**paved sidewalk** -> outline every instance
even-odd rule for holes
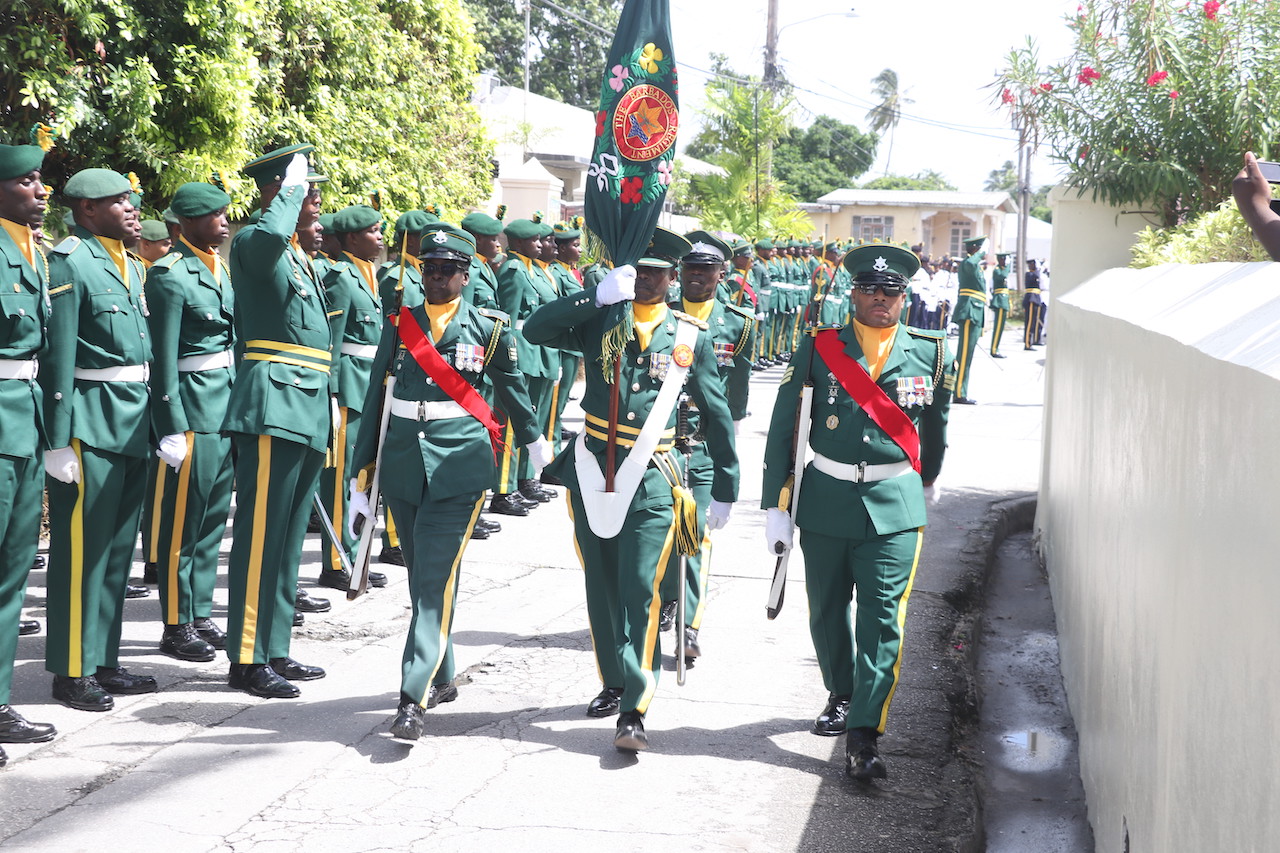
[[[294,657],[327,668],[328,678],[303,684],[300,701],[265,701],[226,688],[227,663],[187,664],[159,655],[158,598],[128,602],[121,663],[160,679],[159,694],[120,698],[106,715],[75,711],[52,702],[42,663],[44,636],[21,638],[13,702],[29,719],[55,722],[60,736],[49,744],[6,746],[11,765],[0,773],[0,848],[26,851],[137,850],[192,851],[599,851],[935,851],[969,849],[977,831],[972,767],[953,747],[953,715],[965,712],[968,657],[961,610],[984,568],[994,503],[1035,492],[1039,467],[1042,353],[1015,349],[999,362],[979,352],[970,389],[981,405],[953,407],[942,502],[932,512],[910,611],[903,675],[883,742],[891,779],[868,790],[843,778],[843,740],[814,737],[807,730],[826,699],[807,631],[802,562],[797,548],[784,613],[774,622],[764,617],[772,561],[763,544],[764,513],[758,509],[764,436],[781,367],[754,375],[750,415],[739,439],[744,483],[730,525],[716,536],[708,607],[700,640],[705,655],[678,688],[671,659],[646,721],[652,748],[635,758],[612,749],[613,721],[585,718],[584,705],[599,689],[587,630],[582,585],[563,497],[522,519],[501,518],[505,530],[486,541],[471,542],[464,561],[455,631],[461,685],[458,701],[428,711],[428,735],[412,746],[386,734],[397,700],[401,648],[409,617],[404,570],[385,566],[391,585],[350,604],[333,592],[333,612],[311,616],[295,634]],[[43,618],[43,571],[32,574],[27,613]],[[310,536],[301,577],[310,583],[318,570],[319,538]],[[220,585],[215,618],[224,618],[225,583]]]

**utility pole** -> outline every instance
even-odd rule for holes
[[[1017,290],[1022,291],[1026,266],[1027,232],[1030,195],[1030,168],[1031,152],[1028,146],[1026,125],[1018,127],[1019,137],[1017,183],[1018,219],[1016,252],[1017,260],[1015,267]]]
[[[532,0],[523,0],[524,8],[524,60],[523,64],[524,82],[523,114],[522,123],[527,125],[528,119],[527,115],[528,99],[530,88],[530,65],[531,13]]]
[[[767,24],[764,69],[763,84],[767,87],[773,85],[777,76],[778,10],[778,0],[768,0],[767,15]]]

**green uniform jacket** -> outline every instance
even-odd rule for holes
[[[472,259],[468,284],[464,294],[472,304],[477,307],[496,311],[500,311],[497,294],[498,288],[497,278],[487,259],[477,254]]]
[[[425,297],[420,273],[414,259],[405,257],[403,269],[403,279],[401,275],[401,263],[397,261],[388,261],[380,266],[376,274],[379,300],[385,317],[396,315],[400,307],[414,308],[424,303]],[[401,287],[399,299],[395,296],[397,287]]]
[[[150,314],[148,319],[154,351],[150,382],[153,393],[151,415],[156,434],[162,436],[184,432],[215,433],[220,432],[227,408],[235,368],[179,372],[176,361],[187,357],[214,354],[234,347],[234,301],[228,268],[219,260],[221,284],[216,280],[208,267],[185,241],[179,240],[171,253],[158,260],[148,272],[145,288]]]
[[[553,285],[540,268],[536,268],[533,261],[512,251],[498,274],[498,300],[502,310],[509,316],[513,325],[521,370],[529,377],[552,379],[559,373],[559,356],[548,348],[531,343],[522,331],[525,322],[536,309],[555,300]]]
[[[987,296],[985,281],[981,264],[986,253],[977,252],[962,260],[959,266],[959,291],[957,301],[950,320],[958,324],[967,321],[975,322],[980,325],[984,322]]]
[[[992,297],[990,301],[991,310],[1010,310],[1009,292],[1007,283],[1010,267],[1004,267],[997,267],[993,270],[992,291]]]
[[[392,415],[382,454],[380,487],[384,496],[419,504],[426,483],[433,501],[466,494],[477,494],[496,485],[496,469],[489,434],[479,420],[468,416],[421,422]],[[514,428],[516,441],[522,446],[537,440],[540,431],[517,360],[515,340],[507,328],[505,315],[471,305],[463,298],[457,313],[434,348],[453,365],[458,346],[481,347],[486,354],[483,373],[465,367],[458,372],[479,391],[487,379]],[[400,348],[396,325],[386,324],[373,367],[374,377],[385,377],[391,364],[395,372],[394,398],[415,401],[444,401],[452,399],[431,380],[404,347]],[[352,471],[358,471],[376,461],[379,417],[362,417],[354,451]],[[366,411],[375,412],[382,395],[382,382],[371,383],[364,405]],[[422,305],[412,310],[421,328],[429,333],[430,321]]]
[[[596,262],[587,267],[583,272],[583,287],[594,287],[600,283],[610,270],[602,262]]]
[[[78,380],[73,377],[75,368],[105,368],[146,364],[152,355],[143,291],[144,271],[140,263],[126,259],[129,276],[128,288],[105,247],[87,230],[77,224],[71,235],[54,248],[49,260],[51,310],[48,325],[48,348],[40,363],[40,382],[44,395],[45,429],[51,449],[66,447],[75,438],[97,449],[135,457],[147,457],[150,443],[149,396],[147,383]]]
[[[746,415],[752,366],[750,359],[753,351],[756,332],[755,316],[750,310],[716,300],[714,306],[707,320],[708,330],[713,342],[713,350],[718,372],[724,386],[731,417],[735,421],[743,419]],[[670,308],[679,311],[685,310],[682,302],[668,304]],[[695,414],[692,418],[694,429],[698,429],[699,415]]]
[[[35,246],[34,270],[5,230],[0,227],[0,360],[29,360],[37,356],[45,344],[49,309],[47,289],[47,262],[40,248]],[[42,443],[42,400],[39,386],[35,381],[0,380],[0,454],[21,458],[34,458]]]
[[[568,296],[582,291],[583,287],[569,266],[561,262],[555,262],[548,267],[556,286],[558,297]],[[569,355],[580,356],[579,352],[565,350]],[[575,377],[569,377],[567,381],[572,383]]]
[[[223,431],[277,437],[324,452],[330,440],[329,372],[296,363],[328,365],[328,361],[312,353],[330,353],[330,339],[325,294],[306,256],[290,243],[307,189],[304,185],[281,190],[257,223],[244,228],[231,240],[230,261],[236,304],[236,330],[246,354],[233,387]],[[279,360],[257,359],[257,340],[280,352]]]
[[[829,536],[848,538],[847,509],[855,499],[862,503],[879,536],[925,525],[927,518],[922,482],[932,482],[940,472],[946,447],[946,426],[954,381],[954,359],[947,350],[943,333],[899,326],[895,340],[877,383],[893,401],[899,402],[899,381],[909,382],[916,377],[929,377],[933,383],[932,403],[923,400],[902,406],[920,434],[922,471],[870,483],[855,483],[826,475],[810,466],[804,474],[795,525]],[[780,383],[766,445],[762,508],[779,507],[779,496],[790,475],[790,463],[798,399],[808,365],[808,375],[813,384],[810,448],[840,463],[888,464],[906,460],[906,453],[880,429],[831,376],[827,366],[813,348],[813,335],[805,335]],[[868,368],[851,325],[838,332],[846,353]]]
[[[581,406],[588,416],[608,420],[610,383],[605,383],[600,364],[601,342],[609,310],[595,307],[596,287],[558,300],[539,310],[529,321],[524,331],[530,340],[541,345],[582,352],[585,360],[586,388]],[[711,336],[704,330],[698,335],[686,388],[703,415],[702,430],[715,465],[712,489],[712,497],[723,502],[736,501],[739,471],[728,404],[716,368]],[[622,380],[619,393],[619,424],[638,430],[642,427],[663,382],[649,373],[653,354],[670,354],[675,346],[677,316],[671,314],[655,329],[649,347],[642,351],[634,337],[627,343],[622,360]],[[571,447],[556,457],[546,470],[564,481],[566,488],[578,489],[577,473],[572,462],[574,454]],[[673,499],[668,487],[663,494],[647,495],[644,483],[633,500],[633,506],[670,505]],[[603,462],[607,442],[588,434],[585,445]],[[675,428],[677,407],[673,407],[665,428]],[[624,460],[629,448],[617,447],[617,464]]]
[[[360,412],[369,386],[373,357],[342,352],[342,345],[376,347],[380,340],[383,323],[382,305],[356,266],[344,254],[344,259],[337,260],[324,279],[333,352],[333,360],[330,378],[330,391],[337,394],[338,405]]]

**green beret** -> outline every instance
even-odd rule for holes
[[[887,243],[865,243],[850,250],[843,259],[843,265],[850,273],[854,282],[883,282],[890,283],[899,278],[904,285],[919,269],[921,263],[913,252],[903,246]]]
[[[302,154],[308,158],[308,172],[307,181],[313,183],[326,182],[328,178],[318,174],[311,165],[311,156],[314,151],[314,146],[300,143],[279,148],[269,152],[249,162],[242,167],[242,172],[255,180],[256,185],[261,187],[283,178],[286,167],[295,154]]]
[[[649,244],[635,265],[662,268],[671,268],[690,252],[692,246],[690,242],[682,236],[660,227],[655,229]]]
[[[988,239],[985,235],[983,236],[976,237],[963,241],[966,249],[971,250],[975,250],[981,247],[983,243]]]
[[[536,224],[538,228],[538,235],[539,239],[544,238],[554,233],[554,227],[549,223],[539,221]]]
[[[20,145],[14,146],[0,144],[0,180],[9,180],[24,176],[41,168],[45,152],[39,146],[31,145]]]
[[[399,233],[420,233],[428,227],[434,221],[439,221],[434,217],[422,210],[411,210],[402,214],[395,223],[395,231]]]
[[[521,240],[538,238],[542,235],[540,225],[528,219],[516,219],[507,224],[503,230],[503,233],[510,238]]]
[[[690,251],[684,258],[685,263],[698,264],[711,264],[722,263],[730,257],[731,251],[728,245],[723,240],[703,230],[697,230],[684,235],[691,245]]]
[[[68,180],[63,191],[64,196],[75,199],[89,199],[93,200],[113,197],[132,192],[132,186],[125,176],[113,170],[98,168],[90,168],[79,171]]]
[[[744,240],[740,240],[731,245],[731,249],[733,257],[747,256],[751,256],[753,253],[751,245]]]
[[[169,234],[167,226],[163,222],[156,220],[145,220],[141,222],[141,239],[153,242],[157,242],[169,239]]]
[[[139,192],[132,192],[129,198],[131,206],[137,210],[141,210],[142,204],[142,194]]]
[[[775,248],[774,244],[769,238],[762,238],[754,243],[756,249],[763,250],[770,250]]]
[[[334,213],[327,213],[319,216],[318,221],[321,227],[323,234],[332,234],[334,230],[333,220],[336,214]]]
[[[334,214],[332,231],[339,234],[352,233],[370,228],[382,222],[382,216],[379,211],[367,205],[350,205]]]
[[[558,241],[567,241],[581,237],[581,230],[572,227],[567,223],[561,222],[554,225],[554,238]]]
[[[467,231],[447,223],[431,223],[422,236],[418,258],[451,258],[469,260],[474,256],[476,249],[474,237]]]
[[[492,237],[499,235],[503,232],[502,222],[498,219],[482,212],[471,212],[461,220],[461,227],[474,235]]]
[[[185,218],[195,218],[214,213],[228,206],[231,202],[230,196],[213,184],[205,182],[188,182],[179,187],[173,197],[171,209],[177,216]]]
[[[162,216],[165,222],[171,225],[179,225],[180,223],[177,215],[173,210],[172,206],[163,211]]]

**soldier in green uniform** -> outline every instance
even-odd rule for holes
[[[167,227],[164,222],[156,220],[144,220],[140,222],[141,234],[137,250],[137,255],[143,262],[145,267],[149,269],[153,263],[170,252],[173,244]]]
[[[57,245],[49,260],[49,294],[51,302],[47,349],[40,359],[40,384],[44,394],[45,431],[50,449],[45,453],[50,523],[46,668],[53,673],[53,698],[79,710],[105,711],[113,707],[112,695],[152,692],[158,688],[154,678],[131,674],[118,664],[124,597],[144,499],[150,435],[148,365],[152,352],[143,291],[144,266],[127,255],[125,243],[139,233],[128,179],[108,169],[86,169],[70,177],[63,191],[76,222],[72,235]]]
[[[597,663],[605,689],[587,707],[591,717],[621,712],[613,744],[624,751],[648,748],[643,719],[656,689],[661,660],[659,638],[660,584],[679,540],[687,554],[697,548],[696,511],[691,495],[679,488],[681,460],[672,452],[678,391],[683,383],[701,412],[701,426],[713,464],[710,528],[723,527],[737,493],[738,469],[730,413],[716,369],[712,339],[704,323],[667,307],[663,300],[678,262],[691,249],[687,239],[658,228],[637,267],[619,266],[598,285],[541,307],[527,322],[524,333],[532,343],[583,352],[587,378],[583,404],[587,428],[546,468],[569,489],[577,550],[583,563],[588,612]],[[619,352],[621,381],[612,388],[613,367],[602,356],[607,337],[614,341],[613,317],[625,318],[630,311],[635,330]],[[618,394],[618,408],[615,493],[604,492],[611,391]]]
[[[152,423],[159,438],[158,461],[152,460],[149,492],[152,496],[153,540],[157,561],[159,594],[164,628],[159,650],[173,657],[193,661],[211,661],[225,645],[225,634],[211,619],[219,551],[228,518],[233,483],[230,438],[220,433],[234,376],[234,305],[229,269],[216,251],[230,233],[226,213],[231,197],[210,183],[187,183],[174,194],[172,209],[179,219],[180,235],[173,252],[158,260],[149,272],[144,289],[151,312],[148,321],[154,352],[151,375]]]
[[[472,212],[461,220],[461,227],[473,236],[476,243],[476,253],[472,259],[467,287],[463,289],[474,306],[499,311],[497,295],[497,277],[490,263],[501,253],[500,236],[504,227],[499,219],[480,212]]]
[[[462,555],[494,476],[494,444],[503,429],[479,391],[486,376],[509,418],[509,430],[541,467],[549,457],[549,445],[541,438],[517,361],[517,347],[501,313],[475,307],[461,296],[476,245],[466,231],[441,222],[423,233],[420,256],[426,302],[386,326],[373,369],[374,378],[395,375],[390,424],[381,447],[381,490],[402,528],[413,614],[404,650],[399,709],[390,731],[397,738],[417,741],[423,730],[425,709],[457,698],[451,633]],[[370,515],[365,477],[378,456],[379,432],[377,418],[363,419],[351,469],[366,474],[350,483],[352,520]],[[379,407],[383,383],[374,379],[363,407],[371,412]]]
[[[324,670],[300,664],[288,656],[298,569],[308,517],[334,424],[328,385],[332,357],[325,294],[308,257],[295,238],[295,231],[315,226],[321,195],[315,184],[326,179],[309,169],[310,145],[298,144],[274,150],[242,167],[259,187],[261,218],[232,238],[230,260],[236,304],[235,328],[244,353],[222,428],[233,438],[237,500],[228,570],[228,626],[226,648],[230,661],[229,686],[268,698],[294,698],[301,693],[292,681],[324,677]]]
[[[391,245],[387,247],[389,259],[377,269],[377,294],[385,317],[394,316],[400,306],[415,307],[423,302],[424,298],[419,270],[420,263],[415,254],[422,234],[437,219],[424,211],[412,210],[404,213],[396,221]]]
[[[383,308],[378,295],[375,264],[383,249],[381,212],[368,205],[350,205],[334,215],[333,228],[341,250],[323,279],[334,356],[329,375],[329,391],[336,396],[338,421],[331,463],[321,474],[320,496],[341,544],[326,541],[322,547],[321,570],[318,585],[345,591],[350,585],[351,575],[343,566],[337,549],[341,546],[349,561],[354,559],[356,540],[347,533],[347,483],[350,478],[350,458],[358,432],[372,368],[383,325]],[[369,572],[368,582],[371,587],[386,587],[387,577],[380,572]]]
[[[999,350],[1000,343],[1010,306],[1009,290],[1007,282],[1011,270],[1008,253],[997,253],[997,264],[992,273],[992,295],[990,304],[994,317],[990,353],[993,358],[1007,358]]]
[[[951,320],[957,324],[959,331],[955,403],[970,405],[976,402],[969,395],[968,388],[973,357],[984,326],[987,293],[982,264],[985,254],[982,249],[987,237],[981,236],[963,242],[967,255],[959,264],[959,285],[958,296]]]
[[[694,231],[684,236],[692,245],[691,251],[682,259],[681,270],[682,295],[680,301],[668,306],[706,324],[711,338],[717,373],[725,392],[736,435],[738,423],[746,416],[755,332],[755,319],[752,310],[727,303],[717,298],[731,249],[725,242],[705,231]],[[688,425],[694,437],[687,481],[698,507],[698,551],[687,558],[684,584],[686,599],[686,658],[695,659],[701,656],[699,637],[705,606],[707,584],[711,567],[712,545],[707,519],[711,511],[714,467],[706,442],[702,440],[701,413],[690,406]],[[676,597],[680,588],[679,560],[674,558],[664,578],[662,630],[670,630],[676,615]]]
[[[553,235],[557,259],[548,267],[556,284],[557,294],[561,297],[582,291],[581,272],[576,268],[581,256],[581,229],[566,223],[556,223]],[[546,435],[557,453],[562,442],[562,419],[581,361],[581,353],[561,349],[559,356],[560,365],[559,378],[552,392],[552,416]],[[544,474],[544,483],[555,478]]]
[[[35,743],[51,740],[56,732],[51,724],[28,722],[9,702],[22,605],[29,572],[35,562],[40,534],[42,468],[39,453],[42,443],[41,392],[36,380],[36,357],[44,345],[49,311],[47,260],[31,229],[43,223],[49,195],[40,176],[44,153],[41,147],[0,145],[0,309],[0,449],[0,743]],[[0,768],[8,761],[4,750],[0,747]]]
[[[954,368],[943,333],[906,327],[898,323],[906,286],[920,261],[907,249],[889,244],[867,244],[852,249],[842,262],[852,273],[854,316],[851,326],[819,328],[807,336],[781,381],[766,445],[762,505],[767,510],[766,535],[771,553],[781,553],[792,544],[793,520],[790,516],[791,466],[797,406],[802,385],[812,383],[813,397],[809,444],[814,456],[805,471],[794,522],[801,530],[812,639],[829,698],[812,731],[834,737],[846,732],[846,771],[860,781],[887,775],[877,745],[897,683],[906,610],[926,522],[926,504],[942,465]],[[856,626],[851,623],[850,604],[856,594]]]
[[[846,311],[844,307],[843,293],[835,285],[837,274],[837,266],[840,256],[840,247],[838,243],[833,242],[826,244],[822,257],[818,259],[818,265],[811,275],[811,300],[818,303],[817,310],[811,321],[821,324],[844,324]]]

